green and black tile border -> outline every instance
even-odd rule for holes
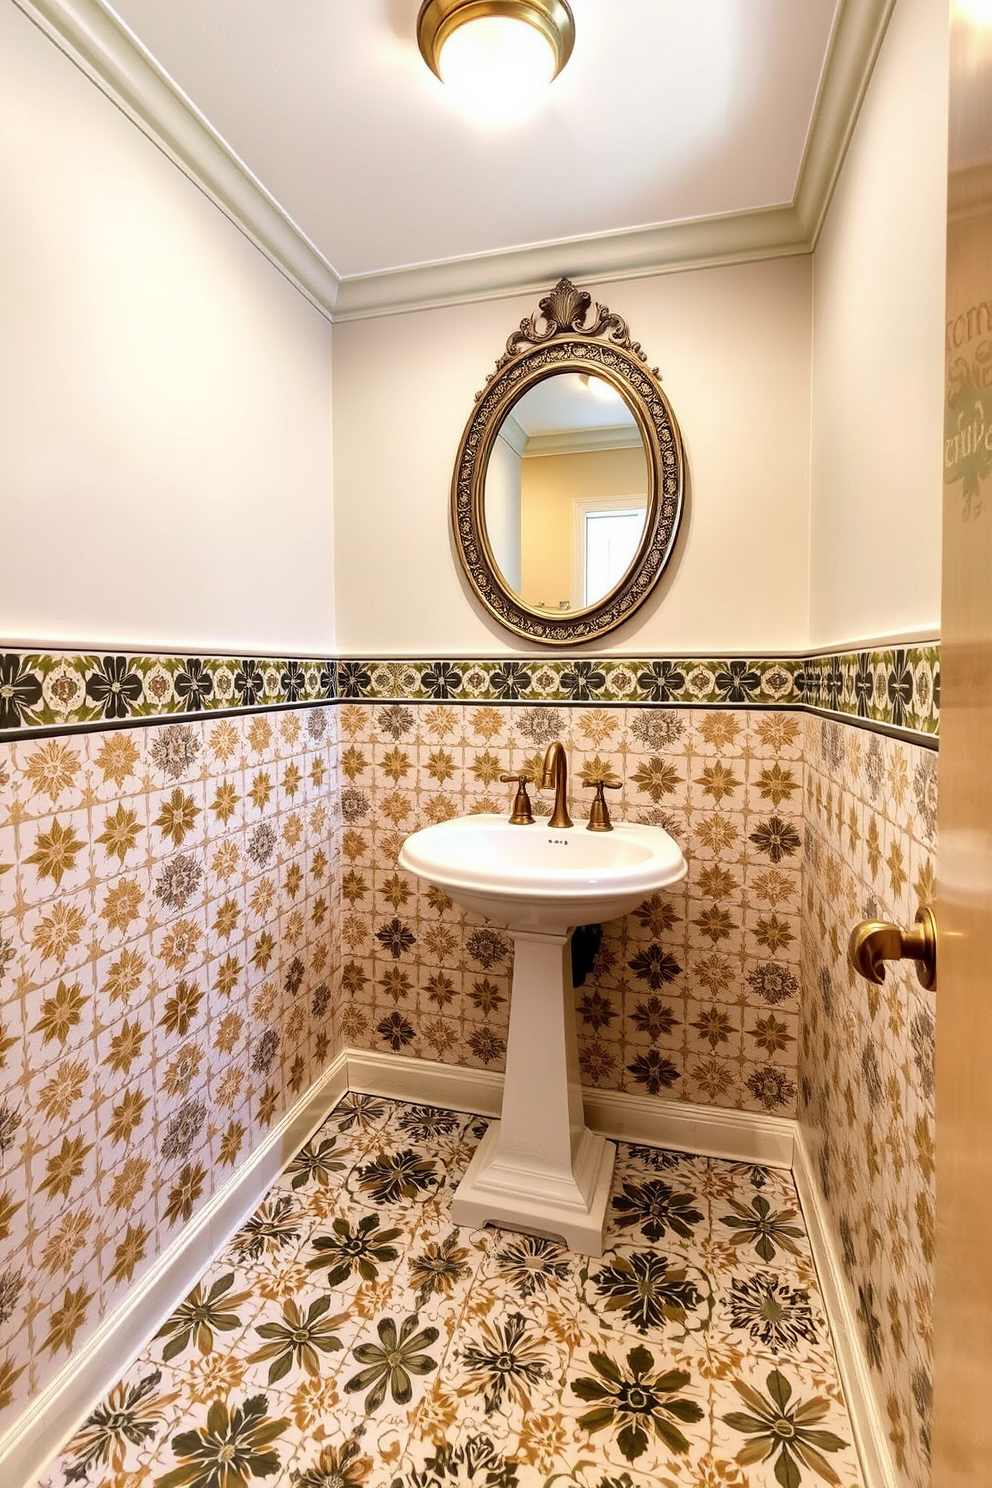
[[[640,658],[386,659],[308,659],[14,651],[0,652],[0,740],[71,731],[329,703],[334,701],[605,706],[648,706],[801,709],[936,748],[938,731],[940,678],[939,646],[935,643],[797,657]]]

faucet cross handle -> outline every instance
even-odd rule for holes
[[[595,788],[596,795],[591,805],[587,827],[588,831],[604,832],[613,830],[604,793],[605,788],[616,789],[622,789],[622,782],[611,778],[601,778],[585,782],[589,788]]]
[[[535,819],[532,812],[531,804],[527,791],[527,785],[532,782],[532,777],[525,773],[513,774],[501,774],[500,779],[502,783],[517,782],[517,791],[515,795],[509,820],[511,824],[532,824]]]

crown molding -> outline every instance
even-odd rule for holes
[[[329,320],[341,322],[534,293],[564,274],[580,285],[804,254],[812,252],[838,178],[895,0],[840,0],[817,96],[793,202],[761,209],[556,241],[342,278],[104,0],[13,0],[16,5],[111,99]]]
[[[654,226],[626,229],[583,238],[574,238],[342,278],[334,313],[335,323],[535,293],[546,290],[549,283],[564,275],[577,285],[602,284],[671,272],[802,254],[811,249],[794,206],[787,205]]]
[[[340,280],[331,265],[125,24],[102,0],[13,0],[20,10],[199,188],[321,313],[331,320]]]
[[[793,203],[811,252],[815,247],[852,137],[896,0],[840,0],[816,97]]]
[[[559,241],[341,279],[334,321],[346,321],[538,292],[563,274],[579,285],[811,253],[814,249],[850,143],[895,0],[840,0],[820,81],[792,204]]]

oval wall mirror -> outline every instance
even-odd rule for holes
[[[515,634],[552,644],[574,644],[602,634],[627,620],[648,595],[672,554],[683,502],[683,451],[677,423],[657,379],[621,318],[563,279],[508,340],[506,351],[476,402],[460,446],[452,485],[452,517],[457,551],[474,591],[492,615]]]

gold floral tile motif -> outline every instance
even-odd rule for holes
[[[601,1261],[575,1255],[553,1240],[498,1230],[469,1230],[450,1223],[450,1195],[487,1123],[474,1116],[348,1095],[282,1174],[260,1206],[41,1478],[42,1488],[215,1488],[256,1479],[305,1488],[431,1488],[476,1482],[494,1488],[559,1484],[587,1488],[812,1488],[819,1483],[855,1488],[862,1482],[809,1246],[791,1178],[781,1171],[621,1145],[609,1213],[608,1248]]]
[[[569,757],[572,814],[581,825],[591,799],[589,782],[607,775],[623,783],[609,802],[615,818],[659,823],[671,831],[690,861],[688,879],[603,928],[602,944],[576,998],[582,1077],[591,1086],[792,1116],[796,1098],[805,737],[811,719],[791,712],[598,707],[469,706],[458,703],[341,705],[342,1036],[347,1044],[499,1070],[505,1057],[512,945],[503,929],[462,911],[436,890],[399,871],[395,855],[409,831],[463,812],[508,812],[511,792],[499,776],[524,771],[538,780],[544,751],[554,738],[563,741]],[[535,813],[551,811],[550,793],[534,789]]]
[[[337,737],[335,708],[310,709],[19,741],[0,747],[0,1423],[6,1425],[47,1383],[286,1109],[318,1078],[335,1052],[334,994],[339,968],[334,937]]]
[[[930,1480],[931,1343],[934,1233],[934,1079],[935,997],[920,986],[910,963],[888,963],[882,987],[857,978],[846,961],[849,928],[865,917],[911,924],[917,908],[933,899],[936,839],[937,759],[930,750],[826,721],[811,720],[805,792],[805,893],[801,972],[806,991],[799,1059],[800,1114],[835,1233],[834,1237],[902,1488],[928,1488]]]

